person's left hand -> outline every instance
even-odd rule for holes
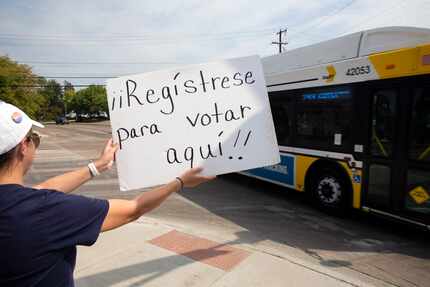
[[[102,172],[111,168],[114,162],[115,158],[115,152],[118,150],[119,146],[118,144],[114,144],[111,137],[111,139],[109,139],[104,148],[104,149],[101,154],[99,159],[98,159],[94,162],[99,172]]]

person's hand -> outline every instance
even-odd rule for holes
[[[180,176],[181,180],[183,181],[184,187],[194,187],[199,185],[202,183],[212,180],[216,178],[216,176],[206,176],[200,175],[200,172],[204,169],[199,167],[200,168],[194,168],[190,169],[184,173]]]
[[[99,172],[102,172],[111,168],[114,162],[115,158],[115,152],[118,150],[119,146],[118,144],[114,144],[112,140],[113,139],[109,139],[104,148],[101,154],[99,159],[98,159],[94,162]]]

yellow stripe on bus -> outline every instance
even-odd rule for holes
[[[347,172],[350,178],[352,184],[353,194],[353,207],[357,209],[359,209],[361,204],[361,191],[362,171],[360,170],[356,170],[353,172],[346,162],[339,162],[345,169]],[[355,182],[353,178],[358,175],[361,180],[360,182]]]
[[[297,155],[296,158],[296,189],[299,191],[304,191],[305,185],[305,176],[309,168],[314,162],[320,158],[311,157],[307,156]],[[353,207],[359,209],[361,206],[361,192],[362,170],[356,170],[353,172],[346,162],[338,161],[338,163],[342,165],[345,169],[347,173],[352,184],[353,191]],[[354,175],[360,177],[360,182],[353,181]]]
[[[299,191],[304,191],[305,183],[305,176],[308,170],[312,163],[319,159],[319,158],[297,155],[296,158],[296,189]]]
[[[370,55],[369,59],[373,65],[381,79],[393,78],[407,76],[430,74],[430,65],[426,64],[424,60],[424,56],[430,55],[430,44],[423,45],[413,48],[408,48]]]

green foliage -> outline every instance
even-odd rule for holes
[[[66,81],[65,80],[64,89],[64,94],[63,98],[65,110],[65,113],[67,113],[73,110],[72,102],[76,94],[75,90],[72,84]]]
[[[44,120],[53,120],[57,117],[64,114],[63,94],[61,85],[54,80],[48,80],[42,79],[40,80],[42,87],[38,90],[45,100],[46,105],[40,106],[40,111]]]
[[[78,114],[96,114],[100,112],[108,112],[108,105],[107,101],[106,90],[103,86],[92,85],[87,88],[80,90],[73,96],[71,101],[70,108],[74,110]]]
[[[2,100],[17,106],[20,108],[31,117],[37,118],[41,118],[40,107],[46,105],[45,98],[39,94],[37,86],[39,83],[39,79],[36,75],[32,73],[31,68],[25,65],[19,64],[5,56],[0,56],[0,100]]]
[[[64,83],[64,91],[60,84],[54,80],[48,80],[34,74],[29,66],[20,64],[12,60],[6,56],[0,56],[0,100],[10,103],[20,108],[31,117],[43,121],[52,120],[73,110],[78,114],[97,114],[101,112],[108,112],[108,107],[105,87],[92,85],[85,89],[80,90],[76,92],[72,84],[66,81]]]

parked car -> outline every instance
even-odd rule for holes
[[[59,124],[63,125],[65,124],[69,124],[69,122],[65,116],[58,116],[55,121],[57,125]]]
[[[99,113],[99,119],[108,119],[108,114],[106,112],[102,111],[100,112]]]
[[[71,119],[75,120],[77,116],[77,115],[76,113],[72,111],[73,112],[69,112],[67,115],[66,113],[66,118],[70,120]]]
[[[87,115],[86,113],[84,114],[77,114],[76,122],[77,121],[79,122],[88,121],[90,117],[88,113]]]

